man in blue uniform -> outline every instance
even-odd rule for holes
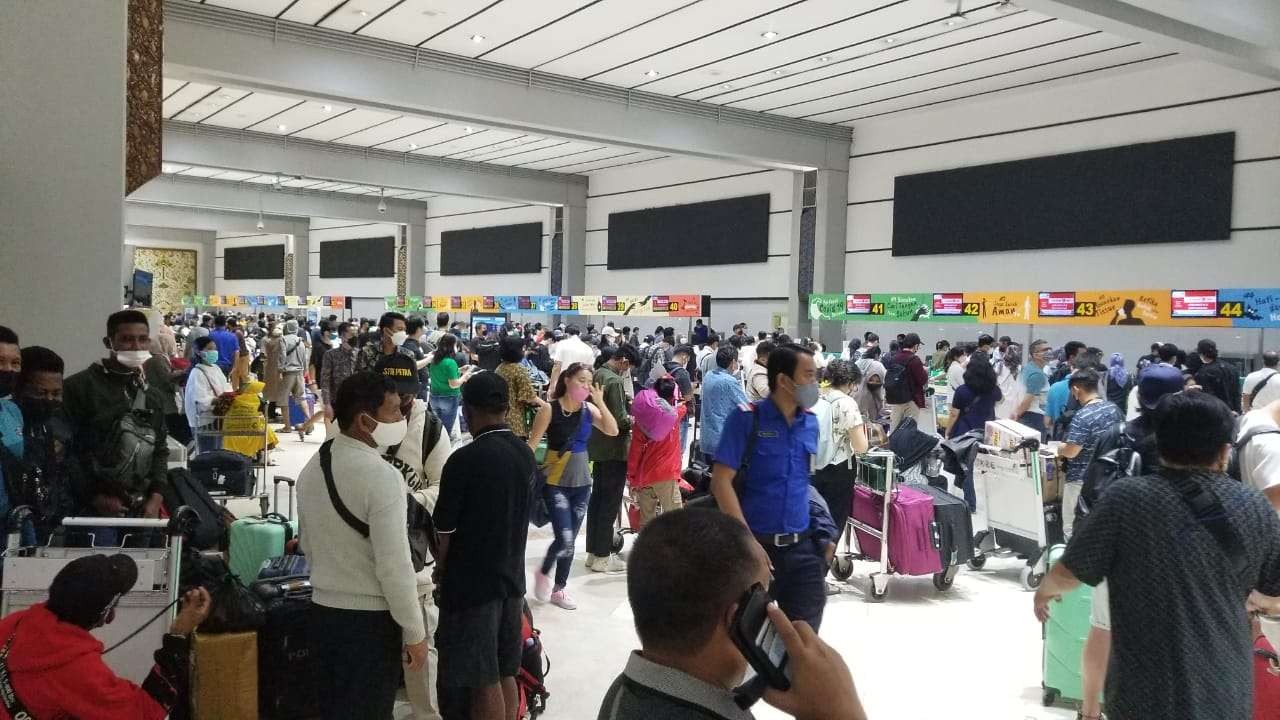
[[[789,344],[776,347],[770,354],[767,367],[769,397],[750,405],[740,405],[727,419],[716,452],[711,488],[721,510],[745,523],[764,548],[774,568],[775,583],[771,593],[791,620],[805,620],[817,631],[821,621],[826,598],[824,577],[827,569],[826,556],[830,538],[812,530],[809,496],[811,457],[817,450],[819,431],[816,416],[807,409],[818,401],[817,371],[812,352],[800,346]],[[740,468],[744,468],[745,481],[736,489],[733,482]]]

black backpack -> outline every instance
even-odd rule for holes
[[[1095,454],[1086,470],[1075,512],[1077,532],[1080,523],[1091,511],[1106,488],[1117,479],[1141,475],[1143,471],[1142,457],[1137,447],[1138,442],[1127,423],[1119,421],[1098,438]]]
[[[886,404],[903,404],[914,402],[914,383],[909,371],[907,363],[899,361],[894,357],[890,357],[886,364],[886,372],[883,385]]]
[[[213,500],[204,484],[193,476],[191,472],[184,468],[173,468],[168,471],[168,479],[173,491],[173,506],[168,509],[171,515],[175,513],[178,507],[188,506],[195,512],[198,518],[191,529],[187,539],[188,546],[198,550],[226,549],[230,523],[236,519],[225,508]]]

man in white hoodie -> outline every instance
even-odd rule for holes
[[[397,354],[382,358],[374,370],[392,379],[400,399],[402,412],[407,421],[407,432],[401,444],[383,449],[383,456],[404,478],[407,493],[430,513],[434,511],[440,489],[441,473],[451,450],[448,434],[443,431],[443,424],[424,401],[418,398],[420,388],[415,361],[407,356]],[[441,720],[436,688],[438,654],[434,643],[429,643],[428,659],[425,667],[417,671],[405,670],[406,691],[413,710],[415,720]],[[429,565],[416,575],[418,595],[428,636],[433,637],[437,627],[439,612],[433,599],[435,587],[432,581],[433,565]]]

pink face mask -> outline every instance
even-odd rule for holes
[[[586,400],[590,393],[589,388],[577,384],[568,386],[567,391],[568,397],[576,402],[582,402]]]

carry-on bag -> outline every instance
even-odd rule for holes
[[[912,488],[917,489],[929,495],[933,502],[938,534],[940,559],[944,567],[960,565],[965,563],[973,557],[973,533],[971,516],[966,502],[945,490],[928,485],[913,485]]]
[[[258,687],[259,705],[262,716],[272,720],[291,720],[319,716],[318,657],[314,650],[308,630],[308,613],[312,592],[308,576],[299,575],[255,581],[252,589],[266,606],[266,622],[258,633]]]
[[[1078,702],[1083,696],[1081,667],[1083,647],[1090,630],[1091,604],[1093,588],[1082,583],[1078,588],[1063,595],[1060,601],[1050,604],[1050,616],[1043,626],[1043,702],[1045,706],[1051,705],[1060,698]],[[1048,566],[1055,564],[1065,551],[1065,545],[1054,545],[1048,551]]]
[[[894,572],[906,575],[929,575],[941,572],[943,567],[935,541],[934,507],[932,498],[927,494],[909,485],[896,487],[891,501],[888,534],[888,557]],[[875,494],[866,486],[859,484],[854,489],[852,517],[873,527],[883,527],[883,496]],[[879,539],[858,529],[856,535],[859,551],[869,557],[879,557],[881,548]]]
[[[254,472],[252,460],[239,453],[223,450],[204,451],[189,460],[189,468],[192,475],[203,484],[206,489],[212,492],[223,492],[232,496],[247,496],[254,490]]]
[[[192,641],[191,686],[190,691],[192,720],[256,720],[258,716],[258,667],[257,634],[252,632],[209,634],[196,632]]]
[[[262,568],[272,560],[284,556],[286,543],[298,533],[297,522],[273,513],[262,517],[241,518],[232,523],[230,530],[229,564],[232,572],[245,584],[250,584],[257,579]]]
[[[229,525],[235,520],[235,516],[213,500],[203,483],[194,478],[186,468],[173,468],[168,471],[167,478],[174,493],[168,500],[167,510],[171,515],[177,512],[178,508],[184,506],[191,508],[196,517],[188,527],[188,546],[197,550],[225,549]]]

